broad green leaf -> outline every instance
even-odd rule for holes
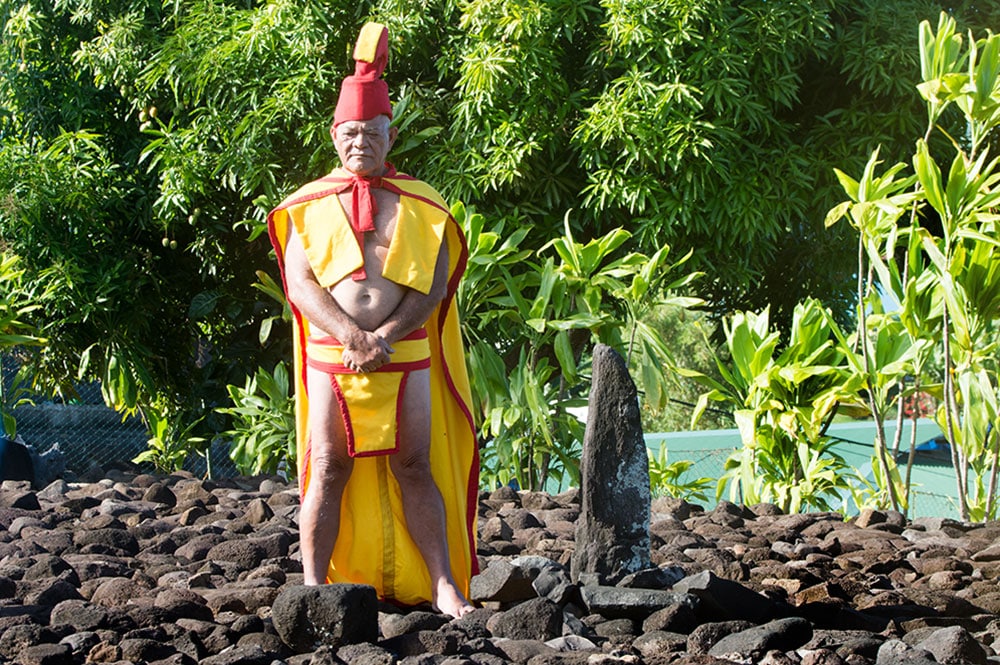
[[[927,200],[936,211],[944,217],[948,216],[950,212],[947,207],[942,186],[940,169],[929,153],[927,143],[921,138],[917,143],[917,151],[914,157],[914,165],[917,175],[925,193]]]

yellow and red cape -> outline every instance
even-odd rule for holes
[[[468,595],[471,576],[478,572],[475,543],[479,462],[469,384],[455,298],[468,256],[464,235],[441,196],[427,184],[400,173],[382,178],[381,186],[400,195],[399,217],[383,270],[384,277],[427,294],[433,281],[434,266],[441,242],[447,243],[449,261],[447,295],[427,322],[431,353],[432,426],[431,468],[445,505],[451,571],[460,590]],[[399,487],[384,455],[357,458],[342,501],[340,529],[326,579],[330,582],[366,583],[375,587],[379,596],[408,606],[432,600],[431,584],[425,563],[406,529]],[[361,250],[337,196],[352,175],[341,169],[301,187],[268,215],[269,234],[284,278],[284,250],[290,232],[300,234],[309,262],[321,286],[330,287],[364,265]],[[310,480],[310,452],[308,444],[308,397],[305,378],[305,348],[310,333],[308,320],[292,305],[297,438],[300,496],[304,496]]]

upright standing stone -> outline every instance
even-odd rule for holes
[[[643,437],[636,389],[623,358],[610,347],[598,344],[593,359],[593,382],[589,399],[589,410],[581,462],[581,511],[576,530],[576,547],[571,563],[572,579],[586,583],[614,583],[626,575],[650,567],[650,492],[648,458]]]

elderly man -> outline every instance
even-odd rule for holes
[[[385,159],[396,138],[386,83],[380,78],[388,58],[388,31],[371,22],[362,29],[354,53],[356,72],[344,80],[330,133],[343,167],[299,189],[269,215],[269,227],[293,314],[301,498],[300,533],[305,583],[352,582],[373,585],[381,597],[408,605],[429,601],[441,612],[458,617],[473,609],[466,599],[470,577],[476,572],[475,531],[478,462],[468,380],[454,297],[467,255],[464,237],[442,198],[428,185],[399,173]]]

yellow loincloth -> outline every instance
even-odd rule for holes
[[[306,352],[308,366],[330,374],[332,387],[340,409],[346,435],[348,452],[353,457],[398,453],[400,428],[399,413],[410,372],[430,368],[430,351],[426,330],[420,329],[416,334],[412,334],[394,344],[391,362],[372,373],[358,373],[344,366],[342,359],[344,347],[332,337],[311,337],[307,339]]]

